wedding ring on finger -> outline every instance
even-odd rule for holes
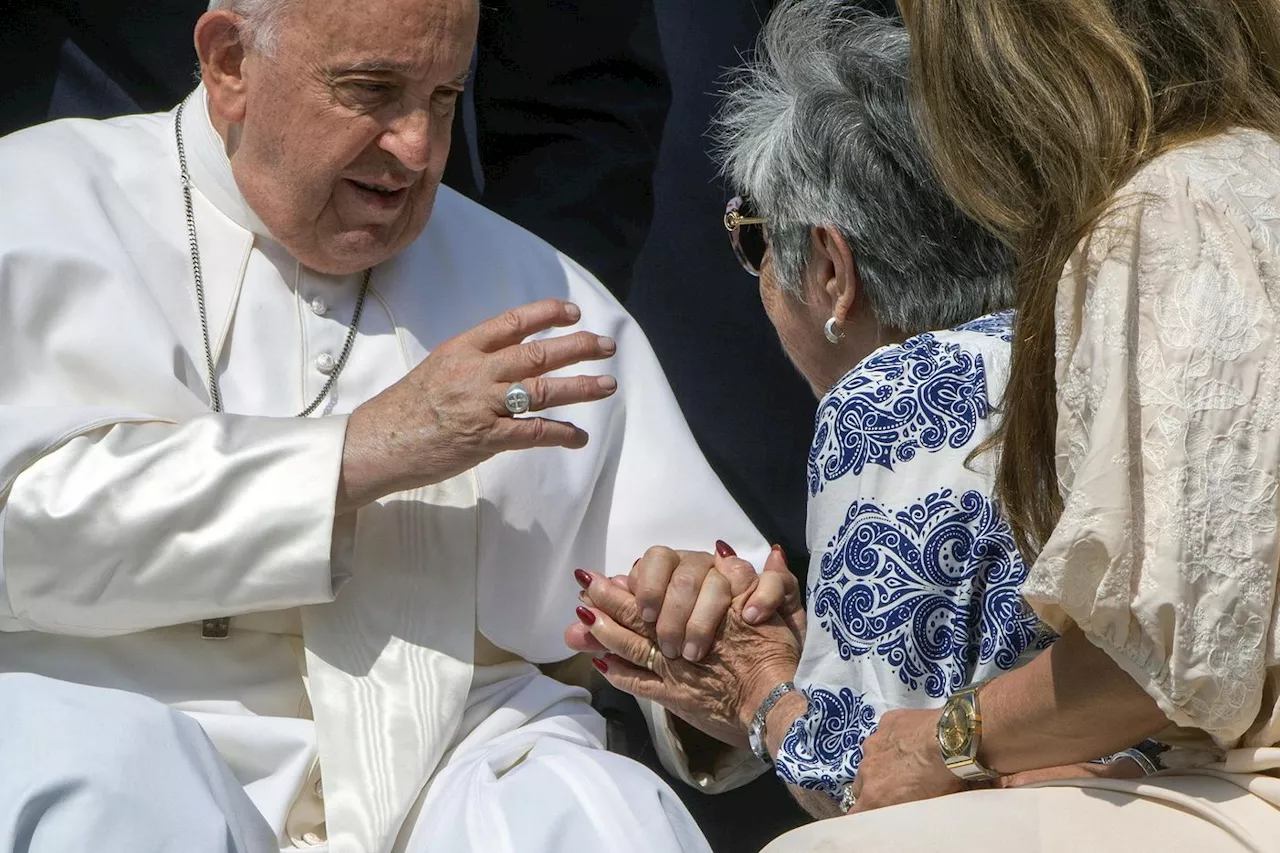
[[[650,642],[648,654],[644,667],[650,671],[654,671],[654,664],[658,655],[658,648],[655,643]]]
[[[531,403],[531,397],[529,391],[522,383],[516,382],[509,387],[505,395],[505,408],[513,415],[521,415],[530,411]]]

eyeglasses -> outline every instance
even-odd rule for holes
[[[744,269],[753,276],[759,277],[767,244],[763,227],[765,219],[755,216],[748,200],[738,196],[729,201],[726,207],[723,221],[736,257]]]

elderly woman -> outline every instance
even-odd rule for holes
[[[725,222],[743,265],[759,279],[762,302],[789,356],[820,398],[808,470],[810,571],[807,614],[793,609],[771,620],[752,613],[761,598],[739,597],[708,655],[705,640],[668,636],[669,611],[700,613],[702,624],[718,625],[721,610],[703,602],[680,605],[695,584],[671,567],[695,558],[654,549],[635,566],[628,589],[591,577],[581,624],[567,633],[574,648],[610,651],[597,666],[614,685],[659,702],[697,728],[730,743],[748,742],[817,817],[848,811],[866,740],[888,711],[939,708],[955,692],[1016,668],[1053,640],[1019,596],[1027,570],[993,496],[993,455],[977,453],[992,436],[1008,370],[1011,312],[997,312],[1011,297],[1010,261],[1004,249],[943,197],[914,132],[907,96],[909,48],[906,32],[891,20],[856,13],[840,0],[800,0],[779,6],[764,29],[757,59],[734,80],[719,125],[726,171],[752,202],[732,201]],[[1058,772],[1114,773],[1097,765]],[[729,549],[721,545],[720,567],[730,572]]]
[[[925,133],[940,177],[955,198],[1001,233],[1018,258],[1018,312],[998,485],[1014,534],[1034,560],[1023,588],[1026,599],[1062,637],[1029,664],[952,697],[943,711],[903,710],[882,716],[878,731],[863,743],[854,815],[802,828],[775,842],[768,851],[1212,850],[1280,850],[1280,165],[1280,4],[1267,0],[907,0],[902,7],[910,30]],[[1146,736],[1166,741],[1166,772],[1145,779],[1059,779],[1048,785],[1020,786],[1019,774],[1084,759]],[[968,791],[952,771],[964,760],[996,788]],[[785,635],[774,628],[774,647],[785,654]]]

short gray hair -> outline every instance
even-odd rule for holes
[[[783,0],[766,23],[751,62],[732,73],[713,131],[724,172],[736,190],[749,196],[758,214],[768,221],[772,263],[780,286],[793,297],[804,299],[801,272],[810,257],[810,227],[831,224],[850,242],[865,292],[879,323],[908,333],[947,328],[992,311],[1008,307],[1013,296],[1011,255],[1005,247],[952,205],[936,179],[914,127],[909,95],[909,40],[898,21],[861,10],[850,0]]]
[[[249,46],[258,52],[269,55],[273,53],[278,45],[280,32],[279,27],[282,14],[295,0],[210,0],[209,11],[224,10],[235,12],[245,19],[245,24],[243,33]]]

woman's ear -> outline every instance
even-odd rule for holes
[[[861,295],[861,283],[852,249],[842,233],[832,225],[820,225],[811,230],[811,251],[815,269],[821,271],[824,279],[821,283],[827,303],[831,306],[831,315],[843,325],[849,318]]]
[[[247,52],[243,38],[243,18],[231,11],[218,10],[204,13],[197,22],[194,36],[195,46],[200,62],[202,80],[208,94],[211,110],[226,124],[235,124],[243,121],[246,107],[246,90],[244,68]]]

